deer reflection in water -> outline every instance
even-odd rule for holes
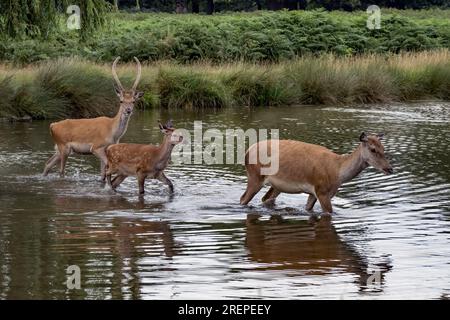
[[[145,203],[144,197],[139,197],[138,201],[134,202],[122,197],[98,198],[85,198],[81,201],[76,201],[71,197],[62,197],[60,196],[55,199],[55,204],[67,208],[69,203],[75,211],[85,211],[87,207],[91,207],[95,204],[99,211],[104,213],[114,207],[114,211],[121,210],[140,210],[140,213],[135,213],[130,216],[113,216],[106,219],[103,218],[95,219],[95,215],[85,219],[86,224],[82,227],[77,225],[73,231],[67,225],[64,233],[59,233],[60,237],[65,239],[76,238],[78,233],[82,237],[87,236],[93,240],[102,240],[101,246],[104,247],[104,240],[111,240],[110,252],[118,252],[122,258],[130,258],[138,253],[136,247],[142,248],[152,246],[158,242],[162,243],[164,254],[168,257],[174,256],[174,241],[172,232],[168,223],[164,221],[149,221],[143,219],[146,210],[164,210],[166,202],[159,202]],[[92,246],[96,246],[100,241],[92,241]],[[106,228],[98,228],[104,224],[108,224]]]
[[[323,217],[319,219],[313,215],[308,220],[286,219],[279,215],[272,215],[269,220],[262,221],[260,214],[248,214],[246,222],[247,227],[246,238],[246,245],[250,259],[264,265],[259,269],[270,270],[297,270],[306,275],[325,275],[333,273],[340,269],[344,272],[355,275],[360,290],[381,291],[384,284],[384,276],[392,267],[390,259],[383,259],[371,269],[367,258],[342,239],[337,232],[329,217]],[[376,286],[368,285],[369,278],[372,274],[369,269],[380,271],[380,282]]]
[[[171,261],[177,252],[174,235],[169,223],[165,221],[147,220],[148,216],[144,213],[150,207],[154,210],[163,210],[166,203],[145,203],[143,198],[139,198],[138,202],[133,202],[121,197],[112,197],[108,199],[83,198],[83,201],[77,201],[77,210],[85,211],[84,207],[94,204],[105,212],[86,215],[83,219],[66,220],[56,221],[57,238],[62,251],[73,250],[70,264],[78,264],[82,270],[90,270],[92,263],[99,267],[101,271],[95,275],[97,283],[86,285],[97,287],[101,298],[108,292],[115,299],[130,298],[139,299],[141,295],[143,265],[153,272],[170,270]],[[116,210],[133,210],[135,213],[123,216],[108,215],[106,211],[112,207]],[[55,203],[67,208],[67,203],[71,202],[73,207],[73,197],[57,197]]]

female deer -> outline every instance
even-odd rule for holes
[[[331,198],[335,195],[342,184],[349,181],[370,165],[386,174],[392,174],[393,170],[384,153],[384,147],[381,142],[383,134],[373,135],[367,135],[363,132],[360,136],[360,144],[351,154],[339,155],[324,147],[293,140],[282,140],[276,141],[279,145],[278,152],[271,153],[271,158],[278,157],[279,165],[278,171],[272,175],[261,175],[261,168],[265,167],[259,160],[251,164],[249,160],[258,153],[260,148],[265,148],[270,152],[274,140],[262,141],[251,146],[247,151],[245,164],[248,178],[247,189],[240,199],[240,203],[246,206],[265,184],[269,184],[271,187],[262,200],[266,203],[273,203],[280,193],[307,193],[309,196],[305,210],[310,211],[318,199],[324,213],[332,214]]]
[[[173,193],[173,183],[165,176],[164,171],[168,164],[174,146],[182,141],[183,137],[175,133],[170,119],[164,126],[159,122],[159,127],[164,136],[163,142],[160,146],[140,144],[127,144],[123,143],[111,145],[106,149],[106,154],[108,162],[106,172],[107,179],[110,186],[114,190],[129,176],[136,176],[138,180],[140,194],[144,194],[145,178],[157,179],[168,185],[170,192]],[[111,179],[112,174],[117,174],[114,179]]]

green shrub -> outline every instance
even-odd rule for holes
[[[363,10],[350,13],[315,11],[289,11],[217,14],[212,16],[184,14],[184,15],[143,13],[138,15],[121,13],[111,14],[108,32],[101,31],[80,43],[76,33],[69,33],[62,28],[58,33],[45,40],[34,40],[0,39],[0,60],[24,64],[61,57],[77,56],[96,61],[110,62],[117,56],[121,56],[123,61],[132,61],[134,55],[143,61],[172,60],[182,63],[188,63],[205,60],[217,63],[242,61],[255,62],[277,62],[308,54],[332,53],[341,56],[371,53],[397,53],[405,51],[420,51],[450,47],[450,22],[448,10],[412,11],[384,10],[382,18],[382,26],[380,30],[370,30],[366,28],[367,13]]]
[[[157,82],[161,104],[164,107],[176,107],[199,108],[218,108],[225,107],[230,105],[230,98],[224,86],[220,81],[202,73],[196,72],[192,70],[183,70],[180,68],[166,68],[161,69]]]

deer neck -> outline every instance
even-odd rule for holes
[[[115,117],[113,119],[113,137],[114,143],[118,143],[121,138],[125,133],[127,129],[130,117],[131,116],[126,116],[119,108],[119,111]]]
[[[363,159],[362,154],[362,148],[360,144],[351,154],[341,155],[339,163],[339,184],[347,182],[351,180],[355,177],[368,166],[367,162]]]
[[[155,165],[158,170],[162,170],[166,167],[169,160],[170,160],[172,149],[173,151],[174,146],[171,142],[170,140],[170,136],[165,135],[162,143],[159,148],[159,154],[157,158],[156,157],[156,161]]]

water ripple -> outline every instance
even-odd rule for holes
[[[450,105],[438,103],[341,108],[294,108],[228,109],[214,114],[173,111],[171,116],[175,124],[192,130],[194,120],[203,120],[206,128],[280,128],[281,137],[302,140],[326,146],[339,153],[350,152],[357,144],[360,131],[387,133],[384,144],[395,170],[395,175],[386,176],[370,168],[343,186],[333,201],[336,213],[331,221],[312,216],[304,210],[306,195],[280,195],[274,208],[264,207],[259,201],[267,187],[246,207],[239,206],[239,198],[245,189],[246,177],[244,168],[239,165],[171,165],[166,172],[175,185],[175,195],[170,195],[166,187],[157,181],[148,180],[144,197],[138,196],[136,179],[130,177],[114,192],[98,180],[99,163],[94,157],[70,157],[65,178],[59,178],[55,171],[45,178],[40,175],[43,165],[52,152],[46,123],[2,124],[0,130],[0,298],[113,298],[117,299],[162,298],[174,299],[219,298],[305,298],[362,299],[385,298],[441,298],[449,296],[450,257],[450,166],[446,136],[450,133]],[[159,143],[160,137],[150,124],[162,117],[155,109],[135,116],[123,141],[146,143]],[[80,265],[84,278],[81,291],[69,291],[64,287],[67,267],[70,263]],[[379,272],[379,282],[368,285],[367,280],[374,271]]]

